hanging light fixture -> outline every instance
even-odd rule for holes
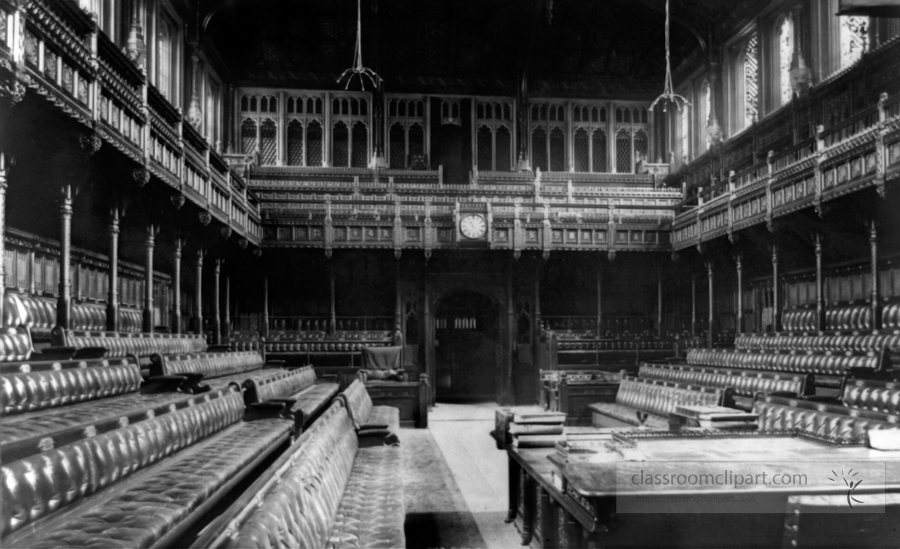
[[[663,93],[653,101],[650,106],[651,112],[656,106],[662,100],[663,112],[667,112],[667,107],[669,103],[673,103],[680,113],[686,105],[690,108],[690,102],[682,96],[675,93],[673,88],[671,72],[670,49],[670,17],[669,13],[670,7],[670,0],[666,0],[665,42],[666,50],[666,75]]]
[[[353,63],[353,66],[345,70],[337,80],[340,84],[346,77],[346,82],[345,89],[348,89],[350,84],[355,76],[358,76],[363,90],[365,89],[365,79],[367,78],[376,89],[380,84],[382,80],[380,76],[373,70],[364,66],[362,60],[361,27],[361,0],[357,0],[358,8],[358,14],[356,44]]]

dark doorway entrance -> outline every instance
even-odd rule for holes
[[[500,321],[496,304],[489,298],[482,294],[470,291],[461,291],[447,296],[440,302],[435,315],[435,346],[436,368],[435,377],[436,399],[442,401],[496,400],[499,370],[497,366],[500,349]]]

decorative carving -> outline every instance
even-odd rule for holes
[[[178,210],[185,204],[186,198],[181,192],[170,197],[172,203],[176,210]]]
[[[616,255],[616,251],[615,249],[612,249],[608,250],[607,255],[609,261],[612,262],[615,260]]]
[[[102,138],[95,132],[83,134],[80,138],[80,147],[90,156],[92,156],[98,152],[102,145]]]
[[[201,225],[206,226],[211,222],[212,217],[210,213],[205,211],[198,213],[199,222],[200,220]]]
[[[246,249],[248,244],[248,240],[247,239],[242,237],[238,241],[238,245],[242,250]]]
[[[262,253],[262,249],[261,248],[257,248],[253,250],[253,255],[257,258],[261,257]]]
[[[224,226],[220,228],[220,233],[224,239],[228,239],[231,236],[232,232],[232,228],[229,226]]]
[[[0,82],[0,99],[2,99],[7,106],[13,107],[23,100],[26,92],[26,87],[19,81],[11,77],[9,77]]]
[[[132,177],[134,181],[139,187],[143,188],[150,180],[151,175],[149,171],[145,168],[139,168],[132,171]]]

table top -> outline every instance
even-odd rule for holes
[[[900,451],[880,451],[861,446],[838,446],[802,436],[757,434],[753,436],[729,435],[710,437],[667,437],[636,439],[633,447],[615,440],[609,433],[609,442],[602,444],[597,453],[571,454],[566,462],[556,465],[547,458],[557,457],[555,449],[510,449],[522,465],[543,483],[552,484],[553,469],[560,471],[571,489],[586,497],[601,497],[628,494],[715,494],[734,493],[740,490],[760,490],[772,493],[782,492],[811,494],[840,492],[845,486],[826,479],[830,476],[822,473],[846,463],[849,469],[854,463],[861,464],[856,469],[867,469],[868,483],[859,489],[900,491]],[[629,484],[621,481],[623,474],[646,469],[653,474],[675,474],[700,471],[715,474],[729,470],[755,472],[765,470],[780,474],[808,475],[803,485],[776,486],[771,484],[750,486],[718,485]]]

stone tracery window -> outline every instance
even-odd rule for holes
[[[484,101],[477,101],[475,107],[475,116],[477,128],[476,135],[476,144],[477,164],[479,171],[492,170],[507,171],[511,170],[512,148],[511,128],[513,124],[512,115],[512,104],[505,101],[488,100]]]
[[[751,125],[758,119],[758,97],[759,93],[758,82],[758,43],[755,31],[744,46],[741,58],[742,77],[744,88],[743,100],[744,128]]]
[[[388,142],[388,154],[390,167],[400,169],[408,168],[415,157],[424,154],[424,133],[423,128],[425,124],[425,102],[421,98],[393,97],[388,101],[388,125],[389,129]]]
[[[840,65],[841,69],[848,67],[858,61],[869,48],[869,18],[864,16],[839,16],[840,48]]]
[[[786,14],[778,27],[779,77],[779,89],[780,105],[784,105],[790,102],[793,92],[791,87],[790,74],[791,65],[794,47],[794,36],[793,22],[790,14]]]

